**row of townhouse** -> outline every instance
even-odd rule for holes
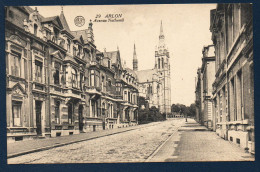
[[[138,110],[137,102],[138,98],[137,76],[131,69],[124,67],[121,63],[121,59],[119,50],[111,52],[102,52],[96,49],[91,20],[87,30],[71,31],[62,10],[59,16],[44,18],[38,11],[26,6],[22,7],[9,6],[5,8],[5,38],[6,44],[5,48],[6,56],[6,108],[7,138],[8,142],[22,140],[37,137],[52,137],[76,134],[83,132],[100,130],[137,124]]]
[[[208,47],[212,47],[215,51],[214,56],[206,55],[208,60],[204,63],[205,57],[203,53],[203,63],[202,67],[198,69],[197,73],[196,90],[196,103],[197,111],[196,118],[198,122],[207,126],[218,134],[222,138],[238,145],[243,148],[248,149],[250,153],[255,153],[254,118],[254,84],[253,51],[253,27],[252,4],[218,4],[216,9],[211,10],[210,30],[212,33],[212,39],[214,46],[203,47],[208,51]]]

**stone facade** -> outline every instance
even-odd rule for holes
[[[137,102],[138,96],[137,77],[131,69],[126,68],[121,65],[120,51],[109,52],[97,50],[94,40],[94,37],[91,20],[87,30],[71,31],[62,10],[60,15],[46,18],[39,14],[37,9],[34,10],[29,7],[16,7],[10,6],[5,8],[5,17],[6,27],[5,31],[6,49],[6,85],[7,135],[8,141],[13,141],[29,139],[37,137],[53,137],[67,135],[78,134],[81,132],[93,131],[137,124],[138,110]]]
[[[215,126],[214,129],[220,137],[239,145],[243,148],[249,148],[250,152],[254,153],[254,80],[253,57],[253,39],[252,8],[252,4],[218,4],[216,9],[211,11],[211,21],[210,30],[212,33],[212,38],[215,48],[216,55],[215,74],[215,80],[213,84],[213,102]]]

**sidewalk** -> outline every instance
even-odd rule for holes
[[[115,134],[137,129],[153,125],[155,125],[159,122],[155,122],[155,123],[146,124],[144,125],[140,125],[123,128],[117,128],[108,130],[104,130],[93,132],[82,133],[75,135],[64,136],[52,138],[41,139],[22,141],[7,144],[7,158],[10,158],[30,153],[45,150],[70,144],[102,137]]]
[[[218,136],[214,133],[216,132],[208,131],[206,127],[200,125],[193,120],[188,118],[188,122],[183,126],[171,137],[151,160],[153,162],[160,161],[173,162],[206,161],[253,161],[256,159],[251,154],[247,153],[241,148],[237,145],[228,141],[224,140]]]

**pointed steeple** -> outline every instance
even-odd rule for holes
[[[135,44],[134,42],[134,46],[133,59],[133,70],[136,71],[138,70],[138,61],[136,53],[136,49]]]
[[[159,39],[164,39],[164,35],[163,31],[162,20],[161,21],[160,32]]]
[[[66,20],[63,9],[63,6],[61,6],[61,9],[60,20],[63,26],[64,30],[67,30],[65,31],[70,32],[70,29]]]
[[[134,45],[134,53],[133,54],[135,60],[136,57],[136,51],[135,42]]]

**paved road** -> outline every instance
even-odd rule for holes
[[[122,133],[102,137],[91,140],[85,141],[43,151],[8,159],[9,164],[25,163],[26,164],[51,163],[85,163],[108,162],[169,162],[192,161],[253,161],[254,157],[244,151],[236,145],[230,143],[222,139],[215,134],[215,132],[207,131],[205,127],[198,125],[195,121],[190,118],[187,124],[184,119],[173,119],[162,122],[145,125],[134,130],[127,131]]]
[[[143,162],[175,131],[177,131],[179,127],[185,123],[184,119],[176,119],[163,122],[156,123],[156,125],[149,124],[144,127],[137,128],[137,129],[118,134],[112,135],[72,144],[39,152],[33,153],[28,154],[13,158],[9,158],[8,161],[9,164],[23,163],[27,164],[50,163],[84,163],[107,162]]]
[[[248,153],[245,153],[245,151],[237,145],[229,142],[217,136],[215,132],[209,131],[204,127],[199,125],[193,120],[189,118],[189,122],[184,125],[185,126],[180,127],[178,132],[174,133],[164,144],[160,150],[152,157],[150,157],[149,162],[163,161],[168,162],[183,162],[183,161],[187,162],[194,161],[198,162],[203,161],[254,161],[255,157]]]

